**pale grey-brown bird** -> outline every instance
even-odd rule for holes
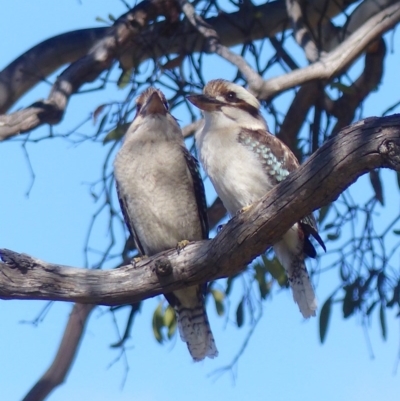
[[[169,113],[167,101],[160,90],[150,87],[136,99],[137,113],[126,134],[123,144],[116,157],[114,164],[114,172],[119,200],[126,223],[139,251],[143,255],[151,256],[163,251],[173,248],[183,241],[194,241],[208,238],[207,208],[203,183],[199,171],[198,162],[185,147],[182,131],[173,116]],[[206,357],[215,358],[218,354],[208,320],[204,304],[205,298],[206,284],[187,287],[164,295],[175,310],[181,339],[187,343],[190,354],[196,362]]]

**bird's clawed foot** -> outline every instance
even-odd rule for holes
[[[237,214],[241,214],[245,212],[250,209],[252,205],[248,205],[239,210]]]
[[[131,260],[131,264],[135,267],[137,263],[138,263],[143,260],[148,258],[148,256],[144,255],[140,256],[138,256],[134,258]]]
[[[187,240],[183,240],[181,241],[177,244],[176,249],[178,253],[178,254],[191,242]]]

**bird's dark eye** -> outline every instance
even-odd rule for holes
[[[165,100],[163,103],[165,107],[165,108],[168,112],[169,109],[169,106],[167,101]]]
[[[227,93],[225,97],[227,101],[233,101],[237,100],[237,98],[235,92],[231,91]]]

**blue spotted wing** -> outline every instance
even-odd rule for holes
[[[267,131],[261,130],[242,129],[238,137],[239,142],[257,155],[266,172],[270,178],[272,184],[276,185],[282,181],[293,171],[299,167],[299,163],[297,159],[288,147],[281,141]],[[310,257],[316,257],[316,252],[308,237],[312,235],[322,247],[326,251],[325,245],[318,233],[316,222],[312,213],[301,220],[299,223],[305,234],[304,251]]]

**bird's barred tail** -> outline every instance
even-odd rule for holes
[[[175,308],[177,316],[179,332],[182,340],[187,343],[188,350],[195,361],[203,360],[206,357],[213,358],[219,355],[215,343],[214,338],[209,323],[204,304],[202,303],[194,308],[187,308],[180,305]]]
[[[304,262],[304,258],[303,254],[299,255],[294,254],[281,242],[273,246],[278,259],[284,268],[288,277],[289,283],[292,290],[294,300],[298,305],[301,312],[304,318],[308,318],[312,316],[316,316],[317,305],[317,301],[311,281]]]
[[[316,315],[317,304],[317,300],[305,265],[303,260],[298,259],[293,261],[292,269],[290,273],[288,271],[288,277],[290,285],[292,289],[294,301],[298,304],[300,311],[305,319]]]

